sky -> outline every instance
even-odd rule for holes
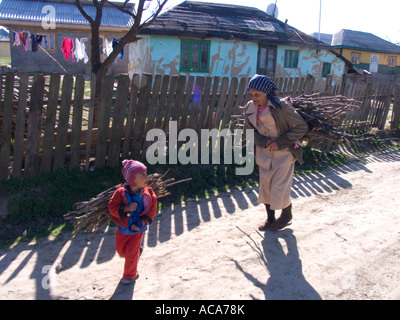
[[[310,34],[319,31],[320,3],[321,5],[321,19],[320,32],[323,33],[333,34],[338,32],[342,29],[346,29],[371,33],[383,39],[400,45],[400,1],[396,0],[287,0],[276,0],[276,5],[278,9],[278,14],[277,18],[283,22],[288,18],[288,24],[305,33]],[[244,5],[250,7],[255,7],[265,12],[269,4],[275,4],[275,0],[268,0],[264,1],[256,0],[192,0],[190,1],[223,3],[237,5]],[[182,0],[169,0],[166,8],[172,7],[184,1]]]

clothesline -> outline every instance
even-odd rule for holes
[[[66,73],[68,73],[66,69],[53,57],[42,47],[40,47],[42,51],[43,51],[57,64],[58,64],[61,69]]]

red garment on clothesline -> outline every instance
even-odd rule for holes
[[[64,39],[61,48],[64,54],[65,60],[69,60],[70,55],[72,55],[72,61],[75,62],[74,55],[72,54],[72,50],[74,46],[73,43],[73,39],[65,38]]]

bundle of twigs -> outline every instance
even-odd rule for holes
[[[284,100],[295,109],[304,119],[307,122],[309,129],[308,133],[302,138],[305,140],[322,140],[324,139],[336,142],[343,142],[352,136],[345,132],[346,126],[344,122],[347,114],[357,108],[359,108],[358,102],[353,99],[340,95],[334,96],[322,96],[318,93],[310,95],[302,95],[295,98],[288,97]],[[244,127],[244,123],[245,119],[244,114],[244,107],[240,107],[242,110],[242,114],[234,116],[237,127]]]
[[[95,197],[87,201],[79,202],[75,203],[75,210],[69,212],[64,215],[64,220],[73,220],[75,229],[72,235],[73,237],[80,231],[84,229],[86,233],[92,233],[94,234],[105,226],[110,222],[111,216],[108,210],[108,205],[109,201],[116,190],[121,185],[116,185],[100,193]],[[172,194],[166,188],[176,184],[191,180],[192,178],[185,179],[177,181],[173,178],[163,180],[168,171],[163,174],[154,173],[148,176],[148,186],[152,187],[158,199]]]

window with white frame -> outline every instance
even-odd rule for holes
[[[361,53],[359,52],[352,52],[351,55],[351,63],[354,64],[360,64]]]
[[[397,57],[395,56],[389,56],[388,59],[388,67],[396,67],[397,63]]]

